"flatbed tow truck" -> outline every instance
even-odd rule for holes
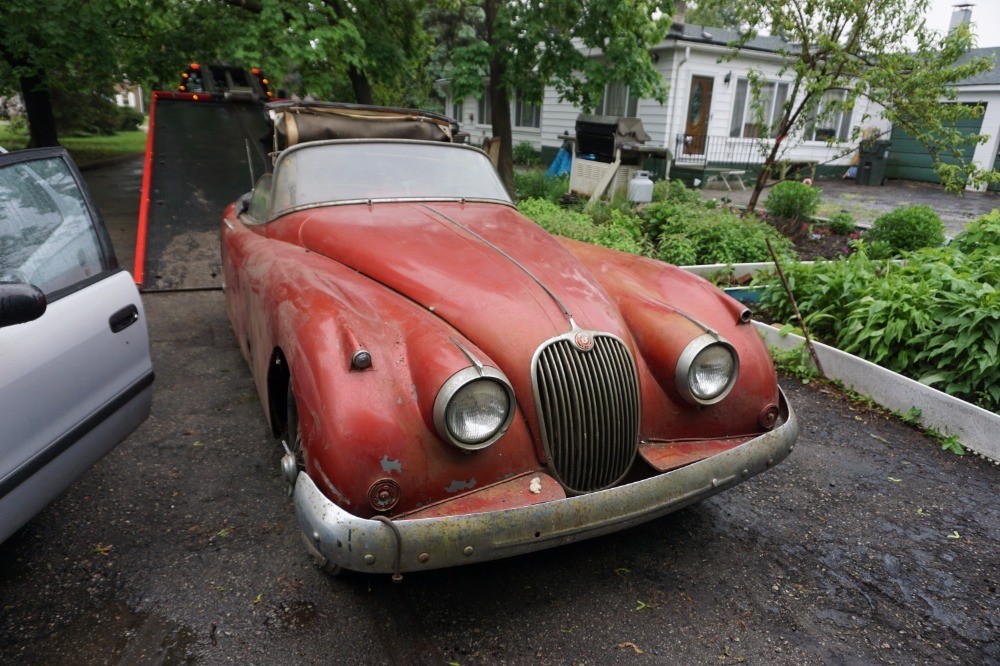
[[[152,94],[137,235],[135,281],[143,291],[170,291],[221,288],[222,283],[217,224],[226,206],[253,187],[254,180],[265,172],[269,158],[261,138],[270,135],[264,104],[274,98],[267,79],[259,69],[247,70],[234,66],[193,64],[183,73],[177,91],[156,91]]]

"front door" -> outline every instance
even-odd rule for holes
[[[714,80],[710,77],[698,76],[692,77],[686,121],[684,154],[703,155],[705,151],[707,140],[707,131]]]

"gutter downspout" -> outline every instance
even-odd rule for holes
[[[683,59],[674,67],[672,79],[671,88],[675,95],[670,107],[665,135],[667,140],[671,143],[671,150],[676,149],[676,132],[671,132],[676,116],[676,107],[678,102],[677,85],[680,75],[680,71],[684,64],[689,60],[690,54],[690,46],[686,46]],[[678,155],[673,155],[675,161]]]

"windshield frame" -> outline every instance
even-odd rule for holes
[[[432,147],[436,150],[468,150],[479,154],[489,162],[489,156],[479,148],[465,144],[403,139],[340,139],[307,142],[294,145],[282,151],[275,161],[270,189],[268,222],[298,211],[334,206],[383,203],[442,202],[477,203],[487,203],[504,205],[516,209],[516,205],[508,195],[505,199],[474,197],[413,196],[405,197],[380,197],[328,200],[297,205],[278,210],[273,209],[276,190],[279,181],[277,177],[283,163],[289,156],[300,150],[329,145],[370,144],[414,144]]]

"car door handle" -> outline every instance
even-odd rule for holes
[[[114,313],[109,319],[109,325],[113,333],[117,333],[122,331],[140,319],[139,318],[138,308],[133,304],[131,304]]]

